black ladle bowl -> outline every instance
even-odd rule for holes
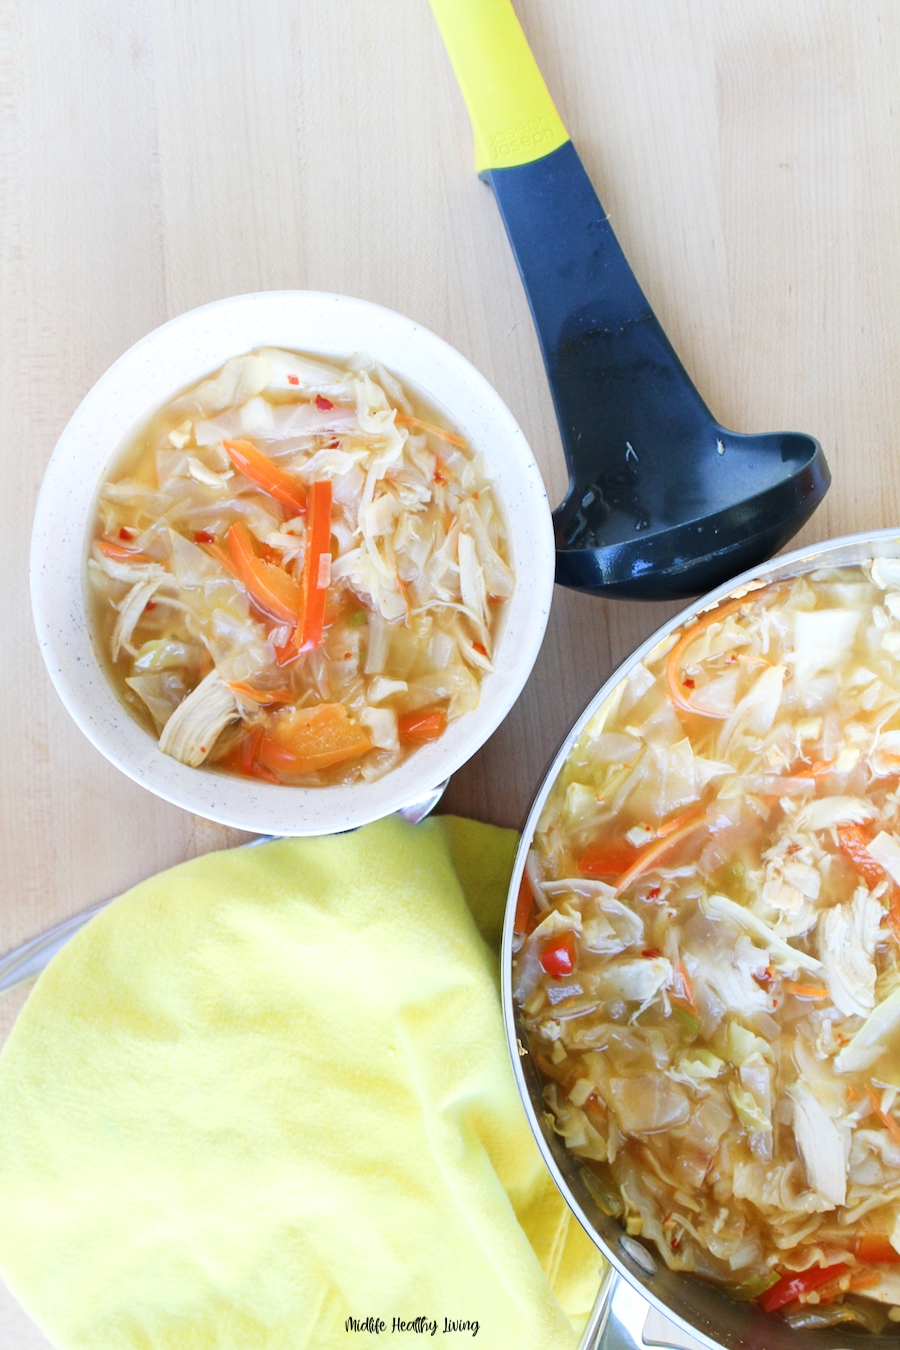
[[[829,488],[830,475],[819,441],[801,433],[736,434],[717,423],[697,392],[634,277],[572,143],[528,164],[483,172],[494,190],[527,294],[542,349],[570,474],[569,492],[553,515],[557,545],[556,579],[560,584],[591,593],[650,600],[685,598],[708,590],[774,554],[802,527]]]
[[[819,442],[796,432],[741,436],[720,426],[703,403],[640,289],[549,94],[509,0],[430,0],[473,122],[478,170],[494,190],[527,294],[546,365],[571,478],[566,498],[554,513],[557,582],[590,593],[650,600],[686,598],[710,589],[774,554],[804,524],[827,491],[831,478]]]

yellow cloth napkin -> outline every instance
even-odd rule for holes
[[[464,1345],[473,1341],[490,1350],[572,1350],[598,1285],[600,1258],[560,1199],[531,1137],[508,1064],[498,990],[497,958],[479,933],[495,943],[516,842],[514,833],[446,816],[412,828],[395,817],[343,836],[276,843],[197,858],[135,888],[92,921],[47,968],[30,997],[0,1058],[0,1266],[14,1291],[59,1347],[99,1350],[351,1350],[355,1346]]]

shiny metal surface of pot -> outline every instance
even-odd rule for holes
[[[699,1277],[669,1270],[655,1248],[627,1235],[616,1219],[603,1213],[592,1195],[593,1175],[581,1159],[570,1153],[546,1121],[542,1097],[543,1081],[528,1049],[527,1037],[512,996],[513,925],[519,887],[529,847],[547,797],[571,749],[584,727],[633,667],[669,634],[750,582],[776,583],[824,567],[850,566],[875,557],[900,557],[899,528],[832,539],[780,556],[737,577],[692,604],[658,630],[624,662],[594,696],[563,741],[534,800],[522,834],[511,881],[505,919],[501,957],[502,993],[507,1037],[517,1085],[534,1137],[563,1197],[612,1268],[604,1280],[581,1344],[581,1350],[642,1350],[645,1346],[681,1348],[699,1346],[708,1350],[864,1350],[898,1350],[898,1329],[879,1335],[845,1327],[798,1331],[752,1304],[739,1304]]]

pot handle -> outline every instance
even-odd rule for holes
[[[643,1338],[643,1331],[651,1306],[641,1293],[613,1268],[608,1266],[577,1350],[649,1350]],[[664,1350],[656,1341],[653,1350]]]

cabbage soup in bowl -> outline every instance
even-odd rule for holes
[[[364,823],[418,800],[468,759],[501,722],[528,678],[545,631],[553,583],[554,549],[549,507],[536,464],[520,430],[496,393],[459,353],[413,321],[363,301],[309,292],[279,292],[226,299],[174,319],[127,351],[89,393],[60,439],[42,485],[32,540],[32,601],[42,653],[60,696],[94,745],[135,780],[185,809],[252,831],[281,834],[331,832]]]
[[[418,395],[369,357],[341,364],[294,352],[265,348],[230,359],[219,372],[165,404],[122,448],[100,487],[87,579],[96,633],[109,676],[125,705],[158,740],[160,749],[184,763],[274,782],[310,786],[378,780],[423,744],[438,740],[452,721],[474,711],[514,585],[506,526],[487,462]]]

